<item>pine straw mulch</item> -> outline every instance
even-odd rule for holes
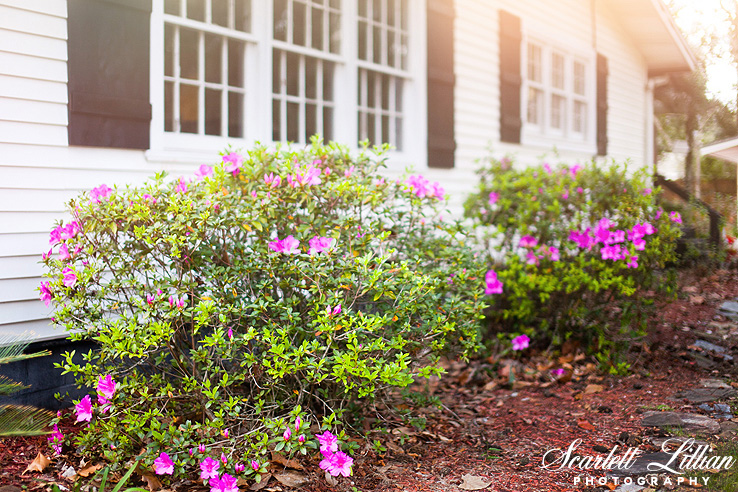
[[[302,461],[306,470],[293,472],[304,482],[295,489],[313,492],[348,491],[460,491],[462,482],[483,490],[502,492],[587,490],[573,483],[578,471],[569,470],[557,471],[541,468],[545,452],[555,448],[567,449],[575,439],[582,439],[578,451],[584,455],[601,455],[605,448],[635,446],[648,452],[650,431],[638,426],[643,411],[668,408],[677,411],[695,411],[694,407],[672,397],[677,392],[694,386],[702,378],[734,379],[733,366],[716,360],[716,369],[703,369],[691,355],[697,334],[714,339],[719,330],[732,330],[738,340],[738,327],[715,313],[722,301],[738,297],[738,273],[732,270],[706,272],[695,269],[682,274],[678,300],[661,303],[653,320],[648,342],[633,345],[632,353],[635,363],[630,375],[622,377],[601,374],[592,360],[584,357],[572,347],[556,359],[533,353],[525,360],[448,362],[448,374],[440,380],[432,380],[425,386],[441,403],[440,407],[432,405],[417,410],[415,426],[394,416],[382,423],[388,432],[372,432],[371,439],[379,439],[386,449],[377,451],[364,441],[355,456],[354,476],[330,483],[317,467],[317,455]],[[44,437],[0,439],[0,485],[12,485],[47,491],[51,482],[70,487],[72,482],[60,475],[84,468],[72,453],[55,458],[43,472],[22,472],[39,453],[50,454]],[[170,490],[208,490],[195,482],[168,485]],[[264,486],[263,491],[291,490],[274,478]],[[73,417],[68,413],[60,429],[66,434],[74,432]],[[550,367],[566,368],[566,374],[557,380],[551,375]],[[405,407],[399,399],[394,405],[395,415]],[[588,490],[612,490],[613,485]],[[274,473],[279,474],[282,467],[274,464]],[[367,430],[373,425],[368,418]],[[602,476],[600,471],[589,475]]]

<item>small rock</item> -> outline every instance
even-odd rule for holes
[[[21,492],[23,491],[19,488],[14,486],[5,485],[7,486],[4,486],[0,487],[0,492]]]
[[[664,443],[668,443],[669,448],[672,452],[677,449],[685,442],[691,439],[693,442],[691,449],[700,446],[711,446],[705,441],[690,437],[678,436],[672,437],[655,437],[651,439],[651,444],[663,451],[667,451],[663,449]]]
[[[599,407],[598,408],[598,412],[601,413],[609,414],[613,413],[613,409],[607,406],[601,406]]]
[[[721,356],[724,360],[729,361],[733,361],[733,356],[726,354],[727,350],[723,347],[707,341],[702,340],[698,340],[694,342],[694,346],[706,351]]]
[[[675,412],[665,412],[651,411],[645,413],[641,421],[641,425],[647,427],[657,427],[661,428],[668,427],[679,427],[688,430],[692,430],[700,432],[707,432],[713,434],[720,431],[720,426],[718,422],[706,416],[694,414]]]
[[[725,421],[720,423],[721,432],[733,432],[737,430],[738,430],[738,423],[730,421]]]
[[[719,379],[703,379],[700,381],[700,385],[705,388],[731,389],[732,386]]]
[[[732,397],[736,395],[736,390],[732,388],[719,388],[703,387],[701,388],[694,388],[680,392],[675,395],[676,398],[685,399],[694,404],[706,403]]]
[[[628,432],[621,432],[618,437],[618,441],[623,442],[623,443],[627,442],[630,436]]]
[[[719,313],[729,318],[738,317],[738,302],[734,301],[724,301],[718,309]]]
[[[636,390],[639,390],[643,388],[643,385],[640,383],[637,382],[633,384],[633,388]]]
[[[600,445],[596,445],[591,448],[595,451],[602,453],[609,453],[610,449],[608,447]]]
[[[619,487],[615,489],[615,492],[638,492],[642,491],[646,488],[645,487],[634,484],[630,483],[632,484],[623,484],[619,486]]]
[[[613,468],[610,472],[611,475],[619,477],[645,475],[647,474],[658,473],[659,469],[653,466],[649,468],[651,464],[656,463],[666,465],[673,459],[673,454],[662,452],[646,454],[637,457],[631,462],[631,466],[623,469]],[[679,466],[672,463],[672,467]]]

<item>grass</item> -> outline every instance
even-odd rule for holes
[[[730,442],[717,445],[715,451],[709,456],[731,457],[735,460],[734,465],[730,468],[721,470],[719,473],[710,473],[702,471],[692,471],[687,474],[688,477],[697,477],[702,483],[702,477],[710,477],[705,490],[711,491],[730,492],[738,492],[738,468],[735,464],[738,460],[738,442]]]

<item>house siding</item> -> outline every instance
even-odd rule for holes
[[[180,161],[169,155],[140,151],[68,146],[67,45],[66,2],[61,0],[0,0],[0,335],[27,333],[30,339],[54,338],[61,334],[48,323],[49,310],[38,299],[36,288],[42,279],[41,253],[48,250],[48,233],[55,221],[65,217],[64,203],[71,198],[102,183],[123,185],[140,183],[162,169],[177,175],[193,173],[194,158],[182,154]],[[513,155],[522,163],[535,163],[543,153],[553,154],[551,148],[527,147],[499,142],[499,53],[498,10],[503,9],[521,17],[524,26],[532,25],[545,37],[556,40],[558,32],[566,33],[569,43],[590,47],[608,58],[610,65],[609,90],[609,155],[619,160],[630,158],[635,165],[642,165],[645,153],[646,67],[641,55],[605,9],[596,11],[597,33],[592,36],[590,0],[564,0],[544,6],[538,0],[455,0],[455,46],[455,169],[427,169],[424,163],[393,162],[388,174],[396,176],[410,164],[433,180],[439,180],[450,195],[450,212],[459,215],[464,197],[474,189],[479,157]],[[558,155],[566,161],[587,160],[594,154],[561,150]]]

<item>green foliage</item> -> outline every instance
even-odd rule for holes
[[[0,436],[4,437],[13,436],[26,436],[48,434],[44,429],[48,427],[54,416],[53,412],[31,406],[19,405],[0,405]],[[28,344],[15,337],[0,338],[0,365],[41,356],[49,355],[48,350],[31,354],[23,354],[24,350],[28,347]],[[8,395],[29,387],[4,376],[0,376],[0,395]]]
[[[473,263],[472,251],[464,246],[461,226],[441,219],[438,206],[444,202],[404,183],[386,181],[378,175],[384,164],[383,149],[353,155],[339,145],[324,146],[317,140],[305,150],[254,148],[246,154],[240,171],[233,174],[235,154],[230,154],[204,179],[171,181],[159,174],[149,185],[78,197],[68,205],[80,231],[62,241],[72,257],[63,261],[54,255],[45,260],[50,280],[47,287],[56,305],[55,319],[78,338],[91,338],[99,344],[99,350],[85,354],[83,364],[76,364],[68,353],[63,371],[74,373],[81,385],[94,386],[101,375],[112,374],[119,385],[109,412],[96,411],[91,423],[78,440],[82,453],[120,464],[144,450],[146,467],[164,450],[175,462],[175,477],[193,468],[202,455],[187,452],[200,444],[229,456],[229,464],[253,460],[265,463],[268,450],[304,454],[315,445],[306,423],[286,439],[282,433],[299,419],[327,429],[340,426],[344,408],[351,402],[371,400],[392,387],[405,387],[417,378],[440,374],[439,356],[449,353],[467,354],[476,348],[483,300],[479,286],[480,272],[461,267]],[[269,245],[292,235],[300,244],[294,254],[276,251]],[[309,241],[317,237],[332,239],[330,251],[309,253]],[[244,475],[258,480],[266,465],[255,473],[248,467]]]
[[[494,310],[488,314],[493,326],[506,333],[525,333],[540,345],[551,342],[559,344],[572,336],[596,351],[618,342],[627,343],[644,328],[651,299],[643,294],[649,290],[669,288],[661,269],[674,257],[674,241],[679,233],[667,214],[660,212],[654,200],[655,195],[648,187],[647,175],[641,171],[630,175],[622,165],[551,166],[547,164],[519,169],[514,167],[509,159],[497,160],[491,159],[480,170],[479,190],[466,201],[466,215],[471,218],[490,265],[504,286],[502,294],[492,294]],[[623,259],[602,259],[604,244],[593,239],[598,226],[625,235],[617,243]],[[629,236],[635,225],[651,224],[656,231],[644,236],[644,250],[636,249]],[[571,236],[572,231],[589,236],[593,243],[582,248]],[[525,248],[519,244],[525,235],[536,241],[536,246]],[[613,361],[613,371],[621,372],[622,368]]]

